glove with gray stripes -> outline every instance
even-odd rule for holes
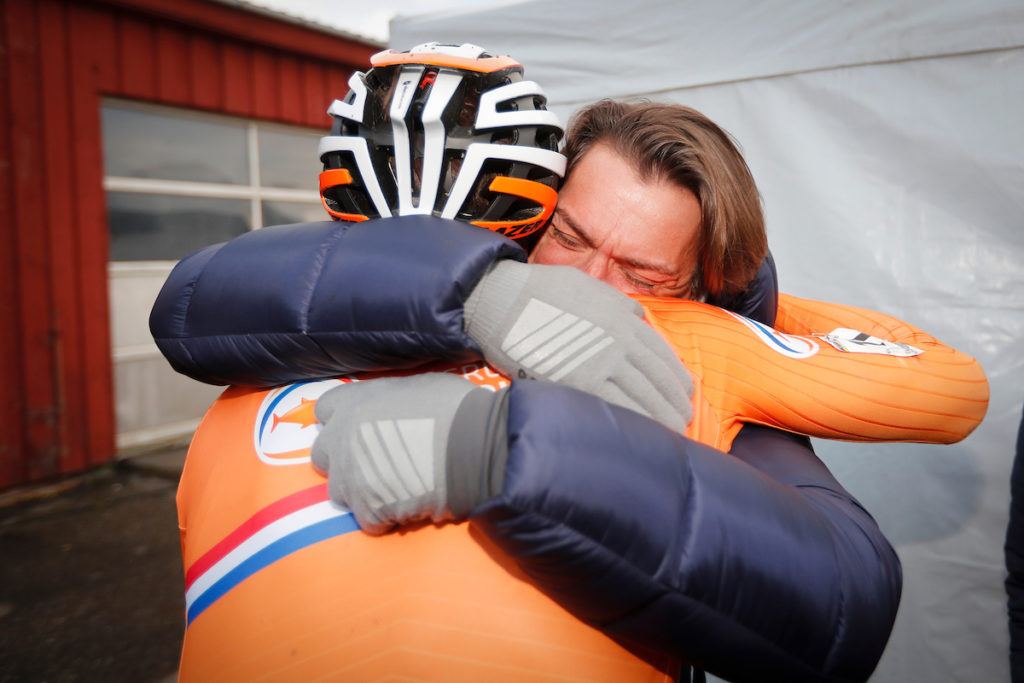
[[[693,380],[674,351],[660,335],[643,321],[643,309],[639,304],[613,288],[571,267],[528,264],[503,259],[492,266],[469,295],[464,308],[464,330],[480,346],[490,364],[512,378],[534,378],[570,386],[656,419],[676,432],[682,432],[692,419]]]
[[[496,392],[478,387],[462,377],[447,373],[429,373],[420,375],[359,381],[334,387],[318,399],[314,412],[323,427],[312,448],[312,464],[327,475],[330,500],[349,508],[364,531],[382,535],[394,526],[422,520],[440,522],[465,518],[478,503],[500,493],[507,456],[507,390]]]

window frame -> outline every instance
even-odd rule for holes
[[[117,98],[101,98],[101,108],[114,107],[159,115],[244,126],[248,161],[248,185],[236,184],[140,178],[107,175],[105,162],[103,181],[104,192],[138,193],[207,198],[242,199],[249,201],[250,230],[264,228],[262,202],[267,201],[319,205],[321,201],[318,190],[262,186],[260,173],[259,132],[263,129],[282,133],[326,135],[328,131],[310,128],[198,111],[191,109],[159,105]],[[113,272],[123,268],[135,268],[142,264],[167,264],[176,262],[176,259],[156,259],[143,261],[108,261]],[[329,219],[325,211],[324,220]]]

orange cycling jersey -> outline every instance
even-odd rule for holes
[[[467,524],[432,526],[376,537],[360,533],[350,512],[329,502],[325,480],[309,463],[309,448],[318,430],[311,409],[317,397],[345,379],[287,385],[270,391],[229,388],[212,406],[195,434],[176,495],[186,575],[186,628],[178,678],[183,681],[415,680],[420,681],[674,681],[677,667],[668,656],[651,654],[646,660],[565,612],[530,583],[507,558]],[[507,380],[482,364],[451,369],[491,389],[507,385]]]
[[[418,680],[673,680],[675,664],[662,656],[640,656],[579,621],[547,598],[467,524],[424,526],[376,538],[358,532],[350,513],[328,501],[325,480],[309,465],[309,448],[318,429],[311,411],[317,397],[343,379],[289,385],[268,391],[229,388],[208,412],[194,437],[177,496],[186,575],[187,624],[180,670],[181,680],[380,680],[390,677]],[[745,421],[821,436],[850,439],[949,442],[965,437],[982,418],[987,404],[988,386],[977,362],[898,320],[862,310],[782,296],[777,331],[702,303],[642,298],[648,321],[671,342],[695,378],[695,417],[686,435],[726,450]],[[924,353],[909,358],[839,351],[813,334],[851,326],[867,334],[915,346]],[[479,384],[499,389],[507,380],[482,364],[457,370]]]

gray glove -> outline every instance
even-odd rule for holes
[[[643,321],[642,306],[609,286],[571,267],[536,265],[503,260],[492,266],[469,295],[464,308],[464,328],[492,365],[510,377],[541,379],[570,386],[656,419],[676,432],[683,432],[692,418],[693,380],[670,345]]]
[[[327,475],[330,500],[349,508],[364,531],[380,535],[397,525],[422,520],[442,522],[466,517],[476,504],[500,492],[507,455],[506,417],[507,413],[507,390],[497,393],[476,386],[464,378],[448,373],[430,373],[408,377],[367,380],[336,386],[318,399],[314,412],[323,427],[312,448],[312,464]]]

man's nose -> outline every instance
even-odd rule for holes
[[[608,282],[609,274],[609,261],[599,254],[591,253],[576,266],[588,275],[600,281]]]

